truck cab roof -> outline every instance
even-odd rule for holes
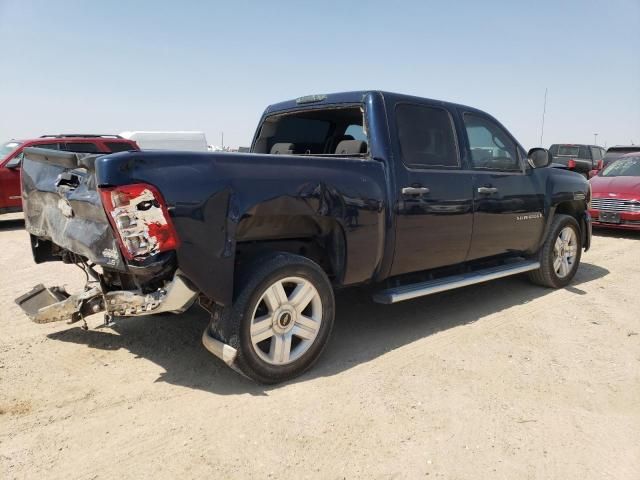
[[[325,105],[338,104],[355,104],[362,103],[368,94],[378,94],[387,99],[397,101],[417,101],[450,106],[461,108],[470,112],[482,112],[475,108],[460,104],[439,100],[379,90],[360,90],[362,91],[340,92],[325,94],[316,94],[308,95],[285,101],[269,105],[265,110],[265,114],[271,114],[277,112]]]

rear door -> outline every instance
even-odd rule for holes
[[[510,253],[527,251],[534,248],[541,237],[544,226],[543,210],[544,206],[544,186],[539,176],[533,174],[534,170],[524,163],[524,153],[508,132],[490,117],[477,113],[461,112],[465,129],[468,154],[473,172],[473,232],[469,254],[467,260],[471,260]]]
[[[390,127],[392,138],[397,139],[396,147],[399,157],[395,163],[396,246],[391,274],[395,275],[464,262],[469,247],[472,229],[472,176],[470,172],[462,170],[457,136],[454,127],[452,112],[441,106],[417,102],[396,104]]]

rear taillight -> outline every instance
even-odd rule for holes
[[[163,198],[156,188],[147,184],[133,184],[116,187],[100,188],[101,198],[109,220],[116,231],[123,254],[128,260],[147,257],[165,251],[177,249],[179,241]]]
[[[569,159],[567,163],[567,166],[570,170],[571,169],[575,168],[576,164],[576,161],[573,159]]]

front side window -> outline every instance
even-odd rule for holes
[[[459,167],[458,152],[452,122],[448,112],[441,108],[407,104],[401,104],[396,107],[396,117],[400,146],[403,160],[405,164],[418,167]]]
[[[14,141],[10,141],[4,143],[0,145],[0,161],[4,160],[12,154],[15,150],[19,148],[22,144],[21,142]]]
[[[496,170],[520,170],[521,166],[517,152],[516,144],[504,130],[494,122],[486,118],[472,114],[463,114],[464,122],[469,142],[471,153],[471,160],[473,168],[489,169]]]

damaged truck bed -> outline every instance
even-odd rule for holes
[[[69,153],[35,148],[26,150],[22,168],[23,200],[25,206],[25,225],[31,236],[35,263],[60,260],[77,265],[87,273],[87,283],[83,292],[70,294],[60,287],[45,288],[41,283],[15,301],[35,323],[44,323],[66,320],[72,322],[78,321],[89,315],[102,312],[109,316],[132,316],[164,312],[182,313],[195,301],[197,292],[177,269],[169,267],[172,259],[167,257],[150,266],[154,272],[167,268],[166,280],[157,285],[155,281],[144,283],[150,273],[138,277],[129,273],[111,225],[116,222],[123,227],[122,241],[129,246],[121,251],[130,253],[129,258],[134,259],[143,255],[152,255],[175,248],[163,232],[169,221],[149,188],[127,189],[126,193],[135,192],[125,200],[119,191],[118,198],[121,204],[113,205],[111,189],[104,189],[111,209],[109,218],[96,187],[95,168],[96,155]],[[101,274],[95,269],[96,265],[107,269]]]

